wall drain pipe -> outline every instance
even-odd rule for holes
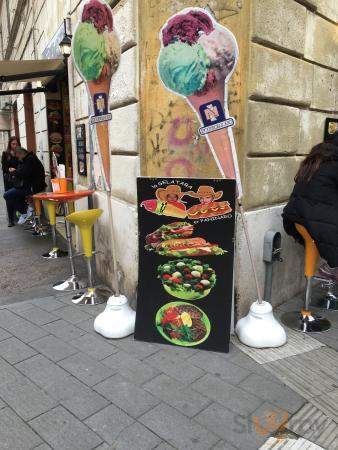
[[[265,234],[264,238],[263,255],[263,261],[265,262],[266,272],[265,276],[264,295],[264,300],[267,302],[271,302],[272,283],[273,275],[273,265],[274,261],[282,262],[281,253],[281,233],[273,230],[268,230]]]

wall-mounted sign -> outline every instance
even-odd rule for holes
[[[221,179],[155,178],[138,178],[139,258],[139,279],[135,339],[181,346],[188,346],[227,353],[229,346],[233,284],[234,232],[235,214],[235,181]]]
[[[234,145],[231,127],[235,125],[235,118],[229,117],[227,91],[227,85],[237,65],[239,54],[236,38],[227,28],[215,21],[214,17],[205,9],[197,7],[190,7],[182,10],[168,18],[162,27],[159,36],[161,46],[157,62],[158,75],[166,89],[184,98],[192,109],[201,125],[199,129],[199,134],[206,137],[220,172],[226,178],[239,178],[239,174],[236,151]]]
[[[325,122],[324,137],[324,141],[330,141],[333,137],[334,134],[338,132],[338,119],[336,118],[326,118]]]
[[[85,128],[85,124],[81,124],[76,126],[76,140],[77,160],[78,174],[83,176],[87,176],[87,171],[86,148],[86,141]]]
[[[59,27],[50,41],[44,50],[41,55],[43,59],[56,59],[60,58],[62,61],[63,57],[59,45],[64,36],[64,24],[62,23]]]

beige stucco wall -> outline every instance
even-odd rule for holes
[[[301,159],[313,145],[322,140],[325,117],[338,117],[338,68],[337,27],[334,23],[338,18],[336,0],[248,0],[223,2],[214,0],[210,4],[221,18],[227,7],[236,4],[236,14],[242,14],[236,35],[246,39],[240,60],[241,82],[239,89],[241,106],[240,129],[234,131],[239,141],[240,164],[244,188],[245,207],[250,211],[247,216],[254,244],[254,254],[261,284],[264,280],[264,267],[261,253],[264,234],[267,229],[272,228],[282,231],[280,217],[282,205],[287,199],[292,188],[294,175]],[[112,81],[110,100],[110,108],[113,118],[109,123],[111,162],[112,202],[119,274],[123,291],[135,301],[137,282],[137,234],[136,177],[140,172],[140,156],[144,150],[140,145],[140,125],[142,121],[139,111],[140,85],[139,60],[142,56],[138,26],[141,19],[137,0],[111,0],[116,29],[121,41],[123,51],[120,66]],[[80,15],[79,0],[29,0],[23,14],[11,59],[38,58],[69,12],[73,29]],[[283,233],[284,263],[276,266],[273,303],[277,305],[301,289],[302,283],[301,269],[302,251]],[[255,290],[243,235],[239,224],[237,235],[236,284],[237,308],[237,317],[244,314],[253,298]],[[112,284],[111,231],[105,211],[97,228],[97,249],[104,252],[97,256],[98,270],[108,284]],[[88,129],[88,97],[85,85],[69,60],[69,74],[74,80],[74,92],[72,117],[72,133],[77,124],[85,123],[87,134],[87,152],[89,152]],[[48,168],[47,138],[44,94],[35,94],[34,106],[38,153]],[[25,143],[23,100],[20,95],[17,99],[21,139]],[[0,50],[4,50],[8,29],[3,1],[1,15],[2,40]],[[88,180],[77,176],[76,151],[73,147],[74,180],[78,189],[87,186]],[[104,194],[95,194],[95,204],[106,210]],[[96,155],[95,159],[96,179],[100,175]],[[17,0],[12,2],[12,19]],[[77,207],[87,207],[82,201]]]
[[[291,190],[293,177],[299,165],[299,156],[308,153],[312,146],[323,140],[325,117],[337,117],[338,41],[338,29],[332,22],[337,19],[338,8],[334,6],[334,1],[306,1],[307,7],[294,0],[252,0],[250,30],[248,80],[248,98],[246,140],[247,157],[244,164],[244,179],[245,201],[247,208],[256,208],[286,201]]]

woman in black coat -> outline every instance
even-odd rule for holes
[[[10,188],[14,187],[15,178],[14,171],[11,170],[18,168],[19,161],[15,154],[16,147],[20,145],[19,139],[12,135],[9,140],[7,150],[2,153],[1,161],[3,174],[4,184],[4,189],[6,193]],[[14,215],[12,211],[7,208],[8,222],[8,226],[13,226],[14,222]]]
[[[285,231],[299,242],[303,244],[303,240],[295,227],[295,223],[303,225],[307,230],[316,243],[320,256],[327,261],[319,270],[322,276],[338,281],[338,134],[332,141],[319,144],[315,146],[301,164],[295,178],[295,185],[289,201],[283,211],[283,223]]]
[[[15,154],[15,150],[17,146],[21,146],[19,140],[15,136],[11,136],[9,140],[7,150],[2,153],[1,161],[4,181],[4,187],[5,191],[14,186],[13,185],[14,178],[11,174],[9,170],[11,168],[17,168],[19,161]]]

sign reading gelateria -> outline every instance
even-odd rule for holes
[[[163,178],[141,178],[138,181],[139,250],[139,279],[135,339],[181,346],[188,346],[228,353],[230,333],[233,275],[235,204],[235,180],[213,179]]]

